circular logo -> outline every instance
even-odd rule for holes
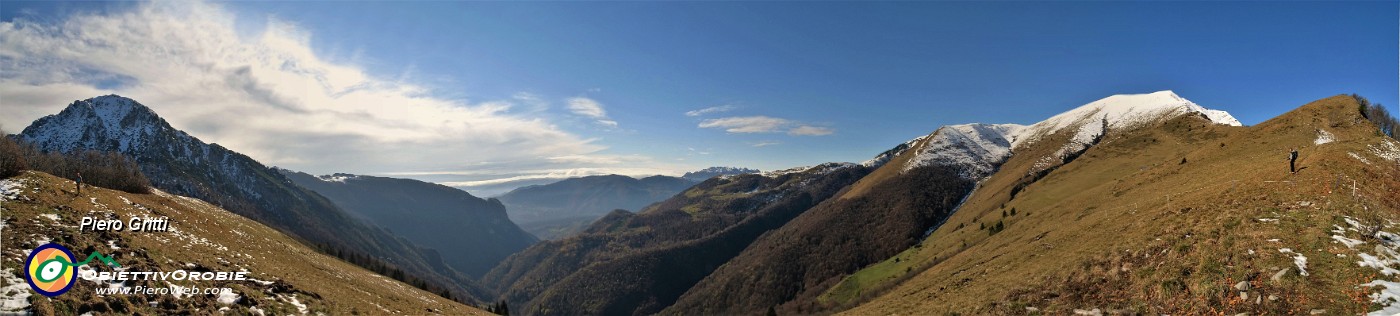
[[[52,297],[65,293],[76,283],[73,253],[65,247],[54,243],[49,243],[36,248],[32,251],[25,264],[25,269],[28,273],[26,279],[33,290],[45,296]]]

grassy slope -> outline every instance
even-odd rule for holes
[[[856,274],[823,298],[845,304],[878,295],[874,300],[848,312],[859,314],[883,314],[919,311],[958,313],[1029,313],[1028,307],[1051,314],[1063,314],[1079,308],[1179,314],[1224,313],[1306,313],[1316,308],[1349,313],[1375,308],[1363,297],[1373,289],[1356,286],[1375,277],[1375,270],[1357,266],[1356,252],[1331,240],[1332,225],[1346,226],[1341,216],[1363,218],[1378,213],[1393,220],[1400,205],[1400,165],[1373,155],[1370,147],[1389,141],[1375,133],[1374,126],[1360,117],[1353,99],[1340,96],[1320,100],[1251,128],[1212,126],[1197,118],[1183,117],[1154,128],[1116,134],[1010,199],[1010,190],[1048,148],[1023,148],[946,223],[920,246]],[[1308,276],[1300,276],[1294,267],[1277,282],[1269,280],[1281,268],[1294,266],[1292,255],[1279,252],[1288,247],[1307,257]],[[1285,155],[1290,147],[1300,147],[1302,172],[1288,176]],[[1253,285],[1248,300],[1241,300],[1231,286],[1242,279]],[[1314,146],[1320,128],[1334,134],[1338,141]],[[1006,230],[993,235],[978,226],[1004,221]],[[1361,199],[1352,198],[1350,181],[1356,181]],[[1373,163],[1365,164],[1349,155],[1354,152]],[[1002,218],[1002,212],[1015,208],[1018,215]],[[885,293],[878,288],[899,284]],[[1339,178],[1348,185],[1334,185]]]
[[[177,269],[227,271],[249,270],[251,278],[274,282],[266,285],[250,281],[223,282],[197,281],[176,281],[176,285],[206,287],[230,287],[242,298],[233,305],[222,305],[210,294],[178,299],[160,295],[120,295],[97,297],[94,293],[95,282],[80,280],[69,292],[54,299],[33,295],[28,298],[34,311],[76,315],[87,311],[148,314],[203,313],[225,307],[246,313],[251,306],[272,314],[293,314],[299,312],[291,298],[305,305],[309,313],[346,314],[487,314],[479,310],[450,301],[317,252],[275,230],[199,200],[165,194],[132,194],[85,186],[82,198],[73,196],[71,182],[43,173],[28,172],[15,178],[24,182],[21,199],[2,202],[4,223],[0,266],[19,278],[26,251],[39,245],[38,240],[51,239],[70,248],[80,257],[96,251],[109,255],[132,271],[173,271]],[[169,216],[176,232],[107,232],[77,231],[78,220],[83,216],[112,216],[124,220],[134,216]],[[165,287],[148,281],[130,281],[127,286]],[[45,214],[57,215],[58,221],[50,220]],[[109,248],[109,240],[121,249]]]

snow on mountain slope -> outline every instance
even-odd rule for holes
[[[42,148],[66,152],[79,148],[109,151],[130,152],[139,151],[144,148],[155,135],[165,132],[177,132],[177,137],[185,140],[191,137],[182,132],[162,130],[170,129],[167,124],[148,108],[130,99],[115,95],[106,95],[75,102],[59,114],[46,116],[38,120],[22,133],[28,141]]]
[[[902,154],[910,148],[911,148],[930,135],[923,135],[901,144],[900,144],[893,148],[885,151],[872,158],[861,163],[865,167],[877,168],[885,164],[894,158]]]
[[[902,167],[901,172],[932,164],[951,164],[965,167],[964,176],[970,179],[978,179],[989,175],[1019,147],[1037,142],[1042,138],[1070,128],[1077,129],[1071,139],[1053,155],[1045,158],[1047,164],[1088,147],[1110,130],[1130,129],[1138,126],[1181,115],[1198,114],[1218,124],[1240,126],[1240,122],[1225,111],[1207,109],[1167,90],[1146,94],[1131,94],[1115,95],[1095,101],[1028,126],[1013,124],[968,124],[943,126],[930,135],[921,136],[892,148],[863,163],[866,167],[878,167],[911,149],[915,152]]]
[[[1076,128],[1074,135],[1052,155],[1043,158],[1032,168],[1032,172],[1047,168],[1073,154],[1083,151],[1095,143],[1110,130],[1122,130],[1131,129],[1162,120],[1183,115],[1198,114],[1217,124],[1238,126],[1242,124],[1225,111],[1207,109],[1177,95],[1169,89],[1147,94],[1120,94],[1101,99],[1060,114],[1027,127],[1014,136],[1013,149],[1034,143],[1045,137],[1062,131],[1069,128]]]
[[[1169,89],[1147,94],[1120,94],[1101,99],[1057,115],[1032,125],[1023,130],[1012,146],[1016,147],[1037,141],[1042,137],[1058,132],[1066,128],[1080,128],[1073,140],[1080,142],[1102,135],[1105,129],[1126,129],[1177,115],[1197,113],[1218,124],[1240,126],[1241,123],[1225,111],[1207,109],[1177,95]],[[1091,124],[1097,122],[1106,124]]]
[[[916,148],[915,154],[903,165],[902,172],[906,172],[912,169],[933,164],[942,164],[963,166],[963,177],[970,179],[980,179],[993,173],[1000,164],[1011,155],[1011,145],[1017,135],[1025,126],[1014,124],[964,124],[944,126],[925,138]]]

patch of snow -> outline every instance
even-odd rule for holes
[[[1306,270],[1307,258],[1301,254],[1294,252],[1289,248],[1280,248],[1279,251],[1286,254],[1293,254],[1294,264],[1298,267],[1300,276],[1309,276],[1309,274]]]
[[[1332,239],[1340,243],[1341,243],[1349,248],[1353,248],[1358,245],[1365,243],[1359,240],[1353,239],[1338,235],[1332,235]]]
[[[317,177],[323,181],[330,182],[344,183],[347,179],[354,179],[360,176],[357,175],[342,173],[334,173],[336,174],[319,176]]]
[[[295,294],[284,296],[278,295],[285,299],[297,309],[299,314],[304,315],[308,313],[308,306],[302,303],[297,299]]]
[[[1280,220],[1276,218],[1275,218],[1258,218],[1257,221],[1262,222],[1276,222]]]
[[[1350,156],[1368,165],[1372,164],[1369,160],[1361,156],[1354,152],[1348,152],[1349,156]]]
[[[30,305],[28,298],[32,295],[27,283],[24,279],[15,276],[15,272],[8,268],[4,269],[0,269],[0,280],[3,280],[4,287],[0,287],[0,313],[6,314],[15,313],[23,313]]]
[[[1075,309],[1074,312],[1075,315],[1099,316],[1103,315],[1102,309],[1094,308],[1090,310],[1080,309]]]
[[[60,217],[58,215],[54,214],[41,214],[38,216],[50,219],[51,221],[58,222],[60,221]]]
[[[107,240],[107,245],[112,249],[116,250],[117,249],[121,249],[115,244],[115,240],[109,240],[108,242]]]
[[[1380,144],[1370,145],[1368,147],[1371,151],[1371,153],[1385,160],[1400,162],[1400,147],[1394,141],[1386,140]]]
[[[0,201],[5,201],[18,199],[24,187],[24,182],[22,179],[12,178],[0,180]]]
[[[1317,137],[1315,140],[1315,145],[1320,145],[1330,143],[1336,140],[1335,139],[1334,135],[1326,131],[1319,128]]]
[[[1382,304],[1382,309],[1368,313],[1367,315],[1400,315],[1400,283],[1389,281],[1379,280],[1375,280],[1362,285],[1368,287],[1383,287],[1380,292],[1371,294],[1370,297],[1373,303]]]
[[[236,303],[240,299],[240,295],[233,292],[232,289],[224,288],[225,289],[218,294],[217,301],[221,304],[228,305]]]
[[[42,245],[50,243],[53,239],[46,236],[38,236],[33,241],[36,246]],[[27,252],[26,255],[28,254]]]
[[[267,314],[261,309],[260,309],[256,306],[250,306],[249,309],[250,314],[256,314],[261,316],[265,316]]]

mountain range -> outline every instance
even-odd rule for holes
[[[984,314],[1091,311],[1095,306],[1122,311],[1203,311],[1189,308],[1134,308],[1122,301],[1152,302],[1157,296],[1123,296],[1117,305],[1058,295],[1070,294],[1096,298],[1092,277],[1103,277],[1099,256],[1072,260],[1037,254],[1051,248],[1004,251],[1005,245],[1056,247],[1039,242],[1048,236],[1069,235],[1077,238],[1056,238],[1063,247],[1113,258],[1110,244],[1072,242],[1078,238],[1112,242],[1123,229],[1099,230],[1077,224],[1064,233],[1059,226],[1080,221],[1097,209],[1124,209],[1127,202],[1110,199],[1140,187],[1145,192],[1172,192],[1153,181],[1195,169],[1196,177],[1230,165],[1217,162],[1228,158],[1260,160],[1259,154],[1282,155],[1281,149],[1238,144],[1264,138],[1244,131],[1276,135],[1281,124],[1295,135],[1295,141],[1272,146],[1302,146],[1296,138],[1316,137],[1321,145],[1341,134],[1327,129],[1351,130],[1347,136],[1368,142],[1346,155],[1334,155],[1330,165],[1383,162],[1377,166],[1395,176],[1400,149],[1362,116],[1365,110],[1353,97],[1341,96],[1318,101],[1332,106],[1308,105],[1305,117],[1247,128],[1226,112],[1207,109],[1168,91],[1146,94],[1109,96],[1033,124],[953,124],[898,145],[856,166],[858,180],[787,214],[791,217],[757,229],[767,229],[736,253],[722,251],[733,244],[707,244],[708,232],[662,228],[674,221],[636,223],[642,216],[680,205],[682,222],[705,223],[707,211],[732,209],[720,206],[689,207],[677,201],[732,200],[735,192],[708,188],[735,178],[699,185],[639,213],[614,212],[576,237],[538,244],[503,262],[483,282],[503,292],[503,298],[536,315],[581,312],[587,314],[791,314],[829,313],[859,306],[855,311],[882,314],[940,310]],[[654,239],[680,241],[688,253],[707,253],[700,277],[669,275],[647,278],[647,266],[672,264],[672,271],[691,273],[696,269],[641,246]],[[1008,276],[1048,274],[1067,264],[1095,267],[1060,278],[1048,277],[1021,287]],[[1145,208],[1190,212],[1166,200],[1134,201],[1129,213]],[[1396,195],[1356,194],[1393,209]],[[1155,279],[1128,282],[1140,287],[1177,280],[1155,273]],[[1292,303],[1244,310],[1280,312],[1306,304]],[[1279,171],[1284,165],[1280,158],[1250,168]],[[990,273],[993,266],[1009,266],[989,281],[967,284]],[[1230,180],[1207,178],[1179,183],[1230,185]],[[1042,266],[1017,265],[1004,257],[1043,261]],[[1261,183],[1292,182],[1260,174],[1250,174]],[[1092,199],[1096,203],[1064,205],[1064,198]],[[1258,272],[1233,276],[1234,280],[1258,280]],[[1394,192],[1393,179],[1372,192]],[[985,291],[1021,302],[1009,306]],[[1032,284],[1054,284],[1055,292],[1039,290]],[[928,292],[957,300],[925,300]],[[1141,223],[1114,216],[1116,225]],[[1187,294],[1211,289],[1185,286]],[[1231,146],[1244,147],[1248,155],[1236,154]],[[1322,235],[1313,243],[1338,240]],[[978,269],[978,274],[961,277],[969,269]],[[1341,180],[1331,181],[1334,195]],[[1268,205],[1275,208],[1289,204],[1279,201]],[[1034,224],[1020,224],[1035,215]]]
[[[294,183],[322,195],[346,211],[406,238],[414,243],[435,250],[446,264],[473,277],[479,277],[506,257],[521,250],[537,241],[533,236],[522,230],[507,218],[505,206],[497,199],[481,199],[459,189],[416,180],[357,175],[340,173],[320,177],[284,169],[277,169]]]
[[[512,219],[527,231],[542,239],[556,239],[576,233],[594,221],[617,209],[634,211],[672,196],[704,180],[718,176],[759,172],[753,169],[726,167],[712,167],[688,173],[681,177],[655,176],[639,178],[617,175],[590,176],[567,179],[552,183],[518,188],[498,197],[506,207]]]
[[[263,166],[248,158],[177,131],[135,101],[112,95],[76,102],[58,115],[43,118],[15,137],[49,151],[88,149],[118,152],[133,157],[161,192],[184,192],[286,233],[327,253],[355,251],[382,257],[411,274],[436,279],[475,299],[509,304],[511,313],[535,315],[852,314],[1400,314],[1400,225],[1391,220],[1400,208],[1400,144],[1380,128],[1393,125],[1360,96],[1339,95],[1311,102],[1255,126],[1244,126],[1227,112],[1205,108],[1171,91],[1108,96],[1031,124],[962,124],[942,126],[857,163],[836,162],[769,172],[716,167],[680,177],[595,176],[518,189],[495,199],[482,199],[458,190],[419,181],[344,174],[317,176]],[[322,300],[313,305],[340,312],[346,309]],[[23,181],[45,181],[42,174],[26,173]],[[174,312],[182,309],[161,307],[137,312]],[[1301,152],[1290,171],[1289,150]],[[10,236],[6,246],[28,246]]]

